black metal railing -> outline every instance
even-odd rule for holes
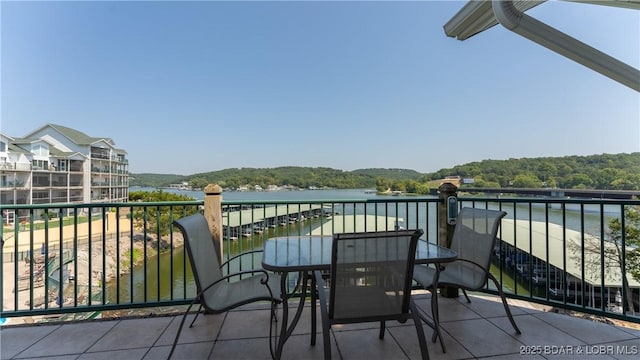
[[[639,230],[640,222],[626,225],[625,221],[640,209],[640,200],[571,199],[567,198],[534,198],[528,199],[507,197],[491,199],[460,198],[460,206],[501,209],[509,213],[501,224],[499,247],[494,250],[495,272],[512,297],[582,312],[639,322],[640,278],[634,278],[638,273],[640,264],[628,260],[637,258],[639,250],[637,240],[627,239],[630,234]]]
[[[195,295],[195,287],[180,233],[172,225],[174,219],[202,210],[203,200],[185,202],[72,204],[62,205],[27,205],[3,206],[1,235],[5,243],[2,254],[1,282],[2,317],[38,317],[54,315],[76,319],[112,311],[131,311],[141,308],[154,308],[156,312],[171,311],[176,306],[187,304]],[[507,212],[499,233],[500,241],[494,252],[493,270],[509,297],[640,323],[639,311],[640,279],[634,278],[637,247],[624,231],[616,230],[616,226],[629,226],[626,216],[640,208],[639,200],[586,200],[562,198],[470,197],[459,197],[458,206],[500,209]],[[261,248],[267,238],[280,235],[325,234],[353,231],[373,231],[403,228],[422,228],[426,240],[436,242],[438,234],[438,197],[400,197],[379,199],[280,201],[222,201],[223,252],[225,259],[241,252]],[[259,265],[261,258],[257,255],[243,263],[235,263],[231,271]],[[10,219],[15,223],[5,224]]]

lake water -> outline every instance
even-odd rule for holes
[[[148,259],[146,277],[142,269],[135,269],[133,275],[125,274],[120,277],[120,298],[129,299],[129,293],[133,290],[135,301],[143,301],[147,299],[168,299],[174,296],[182,299],[185,291],[189,291],[188,296],[193,296],[194,285],[191,273],[185,263],[186,255],[182,249],[178,249],[173,255],[173,260],[169,254],[163,254],[158,258]],[[402,201],[403,196],[379,195],[371,193],[372,189],[348,189],[344,190],[320,190],[245,192],[223,192],[223,201],[266,201],[277,200],[281,201],[342,200],[364,200],[369,199]],[[543,204],[533,204],[531,219],[544,222],[547,216],[550,223],[564,224],[567,228],[579,231],[582,227],[579,206],[570,205],[564,214],[559,206],[554,205],[547,210]],[[584,231],[597,236],[600,232],[600,224],[599,207],[595,205],[586,207],[584,218]],[[186,195],[197,200],[203,200],[204,195],[203,191],[191,191],[167,189],[161,191]],[[515,205],[517,219],[529,219],[529,210],[526,204]],[[408,210],[411,218],[417,205],[412,204],[407,207],[402,206],[398,207],[398,216],[402,218],[406,216]],[[113,302],[115,294],[115,282],[109,285],[108,296]],[[436,237],[436,226],[431,226],[426,235],[430,240]],[[133,187],[129,191],[153,191],[155,188]],[[615,211],[609,211],[605,208],[605,221],[612,216],[617,216]],[[417,220],[419,224],[426,223],[425,214],[421,211]],[[502,204],[512,217],[514,207],[510,204]],[[430,204],[430,216],[435,216],[435,204]],[[252,246],[258,247],[262,246],[262,241],[251,242]],[[247,239],[241,239],[233,244],[240,245]],[[266,236],[287,235],[279,233],[274,233]],[[490,207],[497,208],[497,203],[492,203]],[[435,198],[432,196],[425,196],[422,198]],[[360,213],[357,207],[353,212]],[[268,231],[284,231],[279,229]],[[173,261],[173,269],[169,266]],[[406,199],[415,199],[413,196]],[[185,271],[187,274],[185,284]],[[395,210],[391,205],[391,211]],[[412,227],[412,223],[407,226]]]
[[[385,195],[378,195],[375,193],[370,193],[375,189],[333,189],[331,190],[309,190],[289,191],[285,190],[279,191],[242,191],[244,192],[235,191],[223,192],[222,196],[223,200],[234,201],[260,201],[283,200],[281,201],[291,200],[295,201],[300,200],[347,200],[352,199],[356,200],[369,199],[379,199],[390,198],[397,199],[397,196]],[[180,190],[163,188],[159,190],[169,193],[172,193],[189,196],[197,200],[204,200],[204,192],[200,191]],[[129,191],[154,191],[158,189],[149,187],[130,187]]]
[[[266,201],[277,200],[281,201],[346,200],[385,200],[402,201],[402,199],[416,199],[412,196],[403,196],[381,195],[376,194],[374,189],[334,189],[330,190],[271,191],[222,192],[223,201]],[[535,221],[547,221],[551,223],[562,224],[571,230],[582,231],[582,221],[580,217],[580,204],[567,204],[564,215],[560,204],[552,204],[546,213],[544,204],[539,203],[532,205],[531,219]],[[599,235],[600,206],[595,205],[585,205],[584,210],[586,232]],[[529,219],[529,209],[526,203],[515,204],[503,204],[503,209],[508,212],[507,218],[512,218],[515,209],[516,219]],[[204,200],[204,191],[193,191],[170,189],[165,188],[161,191],[189,196],[197,200]],[[605,222],[614,217],[619,217],[619,206],[611,205],[604,207]],[[131,187],[129,191],[153,191],[157,189],[146,187]],[[498,204],[489,204],[489,208],[498,209]],[[419,198],[436,198],[436,196],[424,195]],[[423,218],[419,218],[417,223],[422,224]],[[399,214],[403,219],[405,214]],[[400,211],[405,211],[401,207]]]

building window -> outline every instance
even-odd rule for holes
[[[49,187],[50,185],[50,178],[48,174],[44,174],[40,173],[38,174],[34,174],[32,179],[33,187]]]
[[[32,163],[33,170],[47,170],[49,167],[49,162],[46,160],[33,160]]]
[[[7,146],[6,142],[2,141],[0,141],[0,152],[6,152],[7,150]]]
[[[37,156],[48,156],[49,154],[49,149],[47,145],[45,144],[35,144],[33,145],[32,146],[32,153]]]

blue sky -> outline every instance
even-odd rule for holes
[[[463,42],[446,36],[442,27],[465,3],[457,1],[382,2],[214,2],[1,2],[1,132],[18,138],[48,123],[64,125],[97,137],[109,137],[128,153],[131,172],[190,174],[238,167],[317,166],[348,170],[364,168],[405,168],[426,172],[484,159],[586,155],[640,151],[640,94],[499,26]],[[640,12],[555,0],[532,9],[528,14],[636,67],[640,67]]]

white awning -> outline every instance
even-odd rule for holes
[[[640,70],[633,67],[564,33],[525,14],[524,12],[546,1],[528,1],[516,0],[512,1],[494,0],[492,1],[470,1],[444,25],[446,35],[461,40],[465,40],[494,26],[499,23],[509,30],[598,72],[628,87],[640,92]],[[609,6],[640,10],[640,0],[608,0],[604,1],[592,0],[564,0],[605,6]]]

